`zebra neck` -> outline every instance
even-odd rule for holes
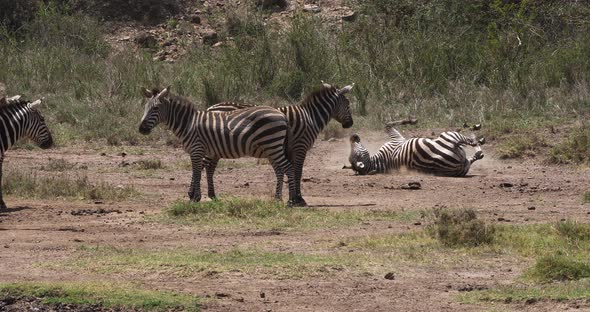
[[[313,128],[319,133],[324,129],[329,122],[333,115],[335,107],[336,99],[325,97],[309,102],[300,104],[293,106],[286,106],[284,112],[287,116],[288,119],[290,115],[287,110],[293,110],[292,114],[296,116],[298,115],[297,111],[304,112],[308,115],[311,120],[313,124]]]
[[[190,103],[183,103],[175,99],[170,99],[167,103],[163,103],[160,109],[160,122],[166,126],[170,130],[178,137],[182,138],[187,132],[191,131],[194,119],[198,112],[194,109]]]
[[[0,111],[0,129],[7,130],[4,134],[0,136],[1,150],[3,152],[7,150],[12,146],[23,136],[27,135],[30,124],[29,114],[31,112],[29,108],[24,105],[14,105],[2,108]]]

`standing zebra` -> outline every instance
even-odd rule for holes
[[[40,99],[33,102],[25,101],[19,96],[15,96],[10,98],[0,97],[0,182],[2,177],[2,166],[6,151],[18,141],[22,137],[27,137],[33,140],[40,148],[45,149],[50,148],[53,144],[52,136],[45,122],[43,117],[37,109],[38,105],[42,104]],[[2,189],[0,184],[0,211],[7,208],[2,196]]]
[[[212,175],[220,158],[237,158],[245,156],[251,156],[259,158],[268,158],[277,176],[277,191],[274,198],[280,200],[282,196],[282,183],[283,171],[289,176],[289,204],[293,204],[295,191],[292,166],[287,156],[288,132],[288,124],[285,116],[279,111],[270,107],[251,107],[235,111],[221,112],[209,112],[197,111],[191,102],[182,97],[169,94],[170,86],[161,91],[145,89],[143,93],[148,100],[145,105],[145,110],[138,132],[147,135],[160,121],[181,140],[184,149],[190,154],[192,165],[192,174],[191,185],[188,193],[190,200],[198,202],[201,198],[200,181],[204,157],[206,170],[208,177],[208,194],[210,198],[215,198],[215,194]]]
[[[480,142],[456,132],[443,132],[437,139],[418,138],[405,139],[398,131],[388,125],[386,129],[391,141],[385,143],[376,154],[371,156],[364,146],[360,142],[360,137],[355,134],[350,137],[351,149],[349,160],[351,167],[356,173],[361,175],[383,173],[398,169],[402,166],[419,171],[442,176],[465,176],[469,170],[472,163],[484,157],[480,145],[484,142],[482,138]],[[475,146],[476,151],[475,155],[468,159],[462,146],[465,145]]]
[[[298,105],[285,106],[278,109],[286,115],[289,123],[291,139],[290,149],[291,159],[294,168],[296,197],[296,204],[300,206],[307,205],[301,194],[301,180],[303,171],[303,167],[307,153],[312,147],[319,134],[332,118],[341,123],[343,128],[350,128],[353,124],[349,100],[344,95],[352,90],[354,84],[344,87],[340,89],[336,87],[324,83],[320,89],[310,94]],[[207,111],[227,111],[232,109],[241,109],[251,106],[246,104],[237,104],[230,102],[223,102],[209,107]],[[282,180],[282,175],[278,178]]]

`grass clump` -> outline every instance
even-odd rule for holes
[[[524,133],[517,135],[512,135],[505,138],[502,142],[498,144],[497,150],[499,158],[503,159],[518,158],[526,156],[530,157],[534,157],[539,152],[540,148],[546,146],[544,140],[538,136],[532,133]]]
[[[320,255],[289,252],[279,252],[256,249],[247,249],[237,248],[223,251],[209,250],[199,250],[183,248],[163,249],[122,249],[107,247],[84,247],[81,254],[77,259],[51,264],[67,268],[89,270],[96,273],[107,274],[157,272],[168,275],[185,276],[197,276],[203,274],[214,274],[226,272],[241,272],[277,278],[301,278],[307,276],[318,276],[330,272],[331,268],[355,267],[355,259],[342,255]]]
[[[583,202],[586,203],[590,203],[590,192],[586,192],[583,197]]]
[[[3,189],[5,194],[28,198],[36,198],[45,199],[52,198],[72,198],[84,200],[121,200],[137,196],[138,192],[132,186],[117,187],[105,182],[91,183],[86,175],[79,175],[72,177],[66,174],[59,175],[55,175],[48,177],[38,176],[32,172],[8,171],[4,177]]]
[[[440,209],[434,211],[434,224],[430,226],[429,230],[432,236],[436,238],[443,244],[447,246],[476,246],[493,243],[494,238],[495,228],[493,225],[487,224],[482,220],[477,219],[476,212],[472,209],[466,209],[448,210]]]
[[[571,220],[565,220],[567,221],[562,221],[555,224],[554,227],[557,231],[559,235],[573,241],[579,241],[586,240],[586,241],[590,240],[590,224],[579,223],[575,221]]]
[[[176,201],[158,221],[195,225],[201,228],[232,228],[236,229],[245,228],[250,228],[266,230],[296,230],[320,228],[330,228],[346,226],[371,221],[400,220],[409,220],[413,217],[405,213],[400,213],[385,211],[365,211],[347,210],[338,212],[320,208],[289,208],[282,202],[271,200],[233,198],[223,198],[218,200],[195,203],[183,201]]]
[[[54,171],[61,172],[74,169],[76,166],[76,164],[70,162],[62,158],[58,158],[60,159],[49,159],[47,165],[41,166],[40,170],[49,171]]]
[[[551,163],[560,164],[590,164],[590,125],[585,125],[571,131],[563,141],[549,150],[549,157],[548,161]]]
[[[543,300],[552,300],[556,301],[573,300],[579,300],[590,299],[590,279],[581,279],[583,280],[556,283],[552,283],[537,285],[524,284],[520,283],[508,286],[503,286],[496,288],[487,290],[468,292],[459,297],[462,302],[473,304],[482,301],[510,303],[533,302]]]
[[[49,283],[33,282],[7,283],[0,284],[0,296],[4,297],[8,296],[15,297],[33,297],[42,299],[42,304],[64,304],[87,305],[99,305],[108,308],[119,308],[127,310],[141,309],[143,311],[168,311],[172,310],[193,311],[200,311],[198,297],[189,295],[164,291],[155,291],[138,289],[136,285],[126,284],[117,284],[102,282],[86,283],[64,282]]]
[[[525,275],[537,281],[544,282],[558,281],[577,280],[584,278],[590,277],[590,263],[573,259],[571,255],[557,254],[544,256],[536,260],[535,264],[529,269]]]
[[[152,169],[152,170],[165,168],[164,167],[159,159],[157,160],[140,160],[135,162],[134,165],[139,169],[144,170],[148,170]]]

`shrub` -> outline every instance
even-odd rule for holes
[[[558,164],[564,163],[567,164],[590,164],[590,125],[584,123],[584,125],[571,131],[561,143],[551,148],[549,152],[549,157],[548,162]]]
[[[500,143],[499,143],[497,148],[498,156],[502,159],[514,158],[518,158],[526,156],[534,157],[541,147],[546,146],[544,140],[540,137],[533,133],[526,132],[518,135],[512,135],[508,136]]]
[[[590,277],[590,264],[572,259],[572,258],[566,255],[552,255],[538,258],[533,267],[528,270],[527,275],[537,280],[544,282],[556,281],[577,280],[584,278]]]
[[[466,209],[448,210],[438,209],[434,211],[434,224],[429,227],[429,231],[432,236],[440,241],[443,245],[454,247],[461,246],[472,247],[492,243],[494,239],[495,227],[482,221],[477,219],[476,212],[472,209]]]

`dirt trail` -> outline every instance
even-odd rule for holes
[[[61,200],[29,200],[6,196],[9,210],[0,214],[0,281],[59,281],[104,280],[112,277],[92,273],[82,274],[64,270],[49,269],[39,264],[73,257],[82,245],[164,249],[169,248],[224,249],[263,246],[267,249],[285,252],[332,252],[336,243],[348,238],[379,234],[404,232],[422,228],[419,217],[413,222],[375,222],[334,229],[323,229],[279,233],[248,231],[237,232],[203,231],[190,227],[146,222],[146,216],[158,213],[176,199],[185,199],[190,176],[187,156],[183,151],[169,147],[154,148],[144,147],[114,148],[105,152],[80,147],[41,151],[16,150],[8,153],[4,170],[32,170],[40,176],[60,173],[39,170],[50,158],[63,158],[80,168],[65,174],[86,174],[91,181],[105,181],[120,186],[131,185],[148,195],[136,200],[95,202]],[[448,178],[408,173],[354,177],[351,171],[341,169],[348,156],[348,139],[318,142],[306,161],[302,192],[309,204],[337,211],[348,209],[360,210],[417,211],[439,207],[476,208],[480,217],[496,223],[521,224],[556,221],[567,218],[590,222],[590,206],[581,204],[581,196],[590,186],[590,170],[559,166],[545,166],[535,161],[501,161],[494,158],[492,147],[485,148],[486,157],[473,166],[468,178]],[[474,286],[490,287],[516,279],[526,266],[491,258],[484,264],[457,263],[444,271],[422,266],[399,271],[386,267],[380,274],[365,275],[341,271],[324,278],[315,277],[279,280],[238,272],[172,278],[165,274],[122,274],[116,277],[143,283],[149,288],[186,292],[209,298],[204,304],[204,309],[210,311],[466,311],[485,310],[490,307],[459,304],[455,297],[459,292]],[[221,166],[216,175],[217,193],[225,195],[270,198],[274,187],[274,175],[269,165],[257,165],[254,159],[240,159]],[[499,309],[533,311],[589,308],[587,303],[566,302],[526,305],[499,305]],[[147,172],[133,169],[134,161],[160,159],[165,169]],[[367,133],[363,139],[373,152],[382,142],[383,134]],[[414,191],[400,189],[400,184],[419,181],[423,189]],[[388,270],[396,271],[396,280],[383,279]],[[124,157],[120,154],[121,149],[127,151]]]

